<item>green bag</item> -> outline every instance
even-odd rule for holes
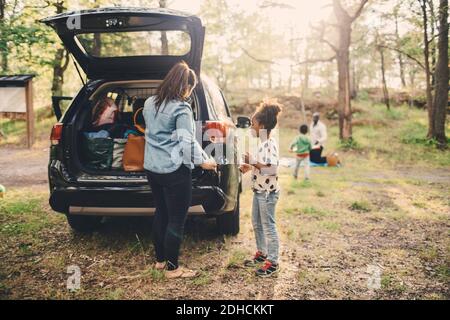
[[[126,144],[128,140],[126,139],[114,139],[113,156],[112,165],[112,169],[116,169],[123,170],[123,158],[125,147]]]
[[[110,138],[90,138],[83,136],[81,147],[81,152],[83,160],[84,165],[89,169],[94,170],[111,170],[112,163],[113,159],[114,140]]]

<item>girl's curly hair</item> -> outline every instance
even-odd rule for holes
[[[282,112],[282,107],[279,103],[272,101],[263,101],[257,109],[254,115],[255,119],[261,124],[263,125],[265,129],[269,132],[277,126],[279,114]]]

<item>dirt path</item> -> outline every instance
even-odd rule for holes
[[[4,185],[8,190],[11,187],[17,187],[40,186],[47,184],[47,168],[49,153],[49,148],[41,143],[30,150],[21,148],[3,147],[5,146],[0,147],[0,184]]]

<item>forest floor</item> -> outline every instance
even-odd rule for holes
[[[326,152],[338,150],[343,163],[342,168],[313,168],[311,182],[294,181],[289,168],[282,168],[280,174],[282,193],[277,208],[277,220],[281,241],[281,272],[275,277],[262,280],[255,276],[252,269],[245,268],[241,262],[255,253],[254,237],[251,224],[251,193],[248,189],[248,176],[241,200],[241,233],[236,237],[216,236],[214,221],[189,219],[180,257],[182,263],[199,271],[198,278],[186,280],[166,280],[162,273],[153,269],[154,256],[150,232],[151,218],[113,218],[106,220],[101,229],[90,235],[80,235],[70,230],[63,216],[52,212],[48,205],[48,186],[46,180],[46,165],[48,157],[48,141],[40,142],[30,151],[8,145],[0,146],[0,181],[7,189],[5,196],[0,202],[0,299],[304,299],[450,299],[450,151],[441,152],[419,139],[425,135],[426,112],[399,107],[387,112],[382,106],[359,102],[355,118],[360,124],[353,129],[357,144],[350,149],[338,144],[336,123],[329,121],[330,137]],[[68,267],[74,265],[81,269],[81,289],[74,292],[67,290]],[[296,134],[295,129],[283,127],[283,117],[279,137],[283,156],[288,158],[288,143]]]

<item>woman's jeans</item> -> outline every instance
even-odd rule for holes
[[[191,170],[182,164],[179,169],[172,173],[164,174],[160,174],[147,171],[146,172],[155,202],[156,210],[152,230],[153,239],[157,261],[162,262],[167,261],[169,271],[178,268],[178,260],[181,242],[183,237],[185,224],[188,210],[191,204],[192,190],[192,174]]]
[[[276,227],[275,218],[275,210],[277,202],[279,198],[279,192],[263,193],[258,193],[254,192],[252,211],[252,222],[256,240],[257,250],[267,256],[267,260],[275,264],[278,264],[279,252],[279,239]]]

